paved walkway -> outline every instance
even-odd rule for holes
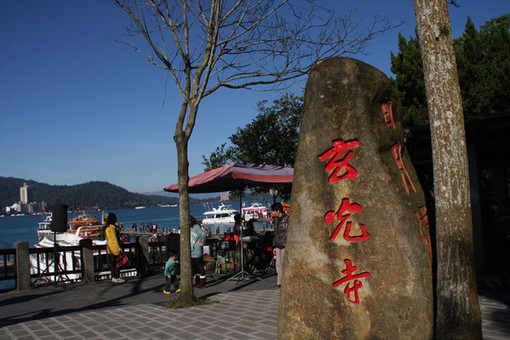
[[[195,291],[198,296],[212,298],[220,303],[180,309],[170,309],[156,304],[174,297],[162,294],[163,279],[158,275],[141,280],[134,278],[121,285],[114,285],[108,282],[85,285],[37,288],[26,292],[11,292],[0,294],[0,339],[183,339],[276,339],[276,322],[279,294],[279,289],[273,287],[276,281],[275,276],[265,276],[263,280],[241,281],[227,281],[225,277],[210,281],[205,289]],[[483,317],[483,331],[485,339],[510,339],[510,294],[499,291],[496,285],[487,279],[480,286],[480,300]]]
[[[502,340],[506,340],[510,339],[510,291],[502,291],[500,290],[496,279],[484,278],[479,281],[478,291],[479,293],[479,301],[482,314],[482,330],[484,339]]]

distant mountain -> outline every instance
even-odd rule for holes
[[[178,198],[161,195],[148,195],[132,193],[120,187],[107,182],[95,181],[82,184],[68,186],[64,185],[51,185],[30,180],[8,177],[0,177],[0,207],[5,207],[19,201],[20,197],[19,189],[25,182],[29,187],[28,191],[30,202],[46,202],[49,208],[55,204],[65,204],[71,207],[75,204],[78,209],[107,209],[130,208],[138,206],[156,206],[159,204],[178,204]]]
[[[194,194],[190,194],[190,200],[195,199],[202,200],[207,199],[211,199],[211,198],[216,201],[219,201],[219,193],[210,193],[198,194],[192,193]],[[162,190],[163,191],[153,192],[146,192],[142,194],[149,195],[163,196],[170,197],[178,197],[178,193],[169,192]]]
[[[243,194],[242,202],[260,202],[266,205],[270,205],[274,202],[272,196],[268,193],[255,193],[251,192],[247,189]],[[216,202],[220,202],[220,197],[219,193],[208,193],[198,194],[194,193],[190,195],[190,202],[193,203]],[[160,191],[156,192],[147,192],[143,194],[147,195],[151,195],[171,197],[178,197],[178,193],[174,193],[165,191]],[[239,202],[239,196],[230,195],[230,200],[235,202]]]
[[[161,191],[153,192],[145,192],[142,194],[147,195],[155,195],[159,196],[174,197],[178,197],[178,193],[169,192],[162,190]]]

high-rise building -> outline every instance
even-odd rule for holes
[[[28,203],[28,186],[25,182],[21,188],[20,186],[20,202],[26,204]]]
[[[229,199],[229,192],[224,192],[220,193],[220,201],[228,201]]]

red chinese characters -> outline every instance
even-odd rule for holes
[[[344,231],[343,238],[347,241],[353,242],[357,242],[367,240],[370,236],[366,229],[365,225],[359,224],[362,234],[358,236],[350,236],[352,226],[352,222],[347,221],[351,214],[352,213],[357,213],[363,210],[362,206],[356,203],[350,203],[348,198],[344,198],[337,212],[330,210],[325,214],[324,219],[327,223],[332,224],[336,216],[340,222],[330,238],[330,241],[334,241],[341,230],[344,224],[346,224],[346,227]]]
[[[325,168],[326,173],[333,170],[328,179],[328,183],[332,183],[349,178],[353,179],[357,177],[358,173],[355,168],[348,164],[353,155],[353,151],[349,149],[355,149],[360,145],[359,141],[353,140],[345,142],[339,139],[334,141],[333,142],[333,146],[321,155],[318,157],[322,162],[330,159]],[[338,174],[342,168],[346,171],[339,176]],[[347,152],[344,157],[338,160],[346,150]]]
[[[352,274],[359,269],[353,265],[351,260],[345,258],[344,262],[347,268],[341,271],[345,276],[339,280],[333,283],[333,287],[337,287],[345,283],[347,283],[344,289],[344,292],[347,297],[348,301],[354,304],[359,304],[359,295],[358,290],[364,285],[357,279],[364,278],[370,278],[371,276],[370,272],[365,272],[357,274]],[[354,298],[350,298],[352,293],[354,293]]]
[[[394,128],[396,128],[393,117],[392,106],[392,101],[390,101],[386,103],[381,103],[381,110],[383,114],[384,119],[387,126]]]
[[[409,188],[407,182],[408,180],[411,187],[415,193],[417,192],[416,188],[415,188],[411,178],[404,165],[401,152],[402,148],[400,142],[399,142],[392,146],[391,150],[394,158],[399,169],[406,193],[409,194]]]
[[[409,174],[406,169],[403,161],[401,152],[402,148],[401,143],[399,142],[392,146],[391,151],[401,175],[401,177],[406,193],[410,194],[409,184],[413,190],[416,194],[417,191]],[[420,231],[420,235],[424,242],[427,248],[431,262],[433,258],[430,236],[428,220],[426,213],[426,206],[419,207],[419,212],[414,213],[419,223]],[[392,101],[385,103],[381,103],[381,109],[386,125],[389,127],[396,128],[393,120]],[[426,231],[422,230],[424,225],[426,227]]]
[[[420,212],[416,212],[414,213],[417,219],[418,219],[420,231],[420,235],[424,242],[427,248],[431,262],[433,258],[432,254],[432,250],[429,230],[429,225],[426,206],[423,206],[419,208]],[[426,235],[425,237],[425,234],[423,230],[423,226],[425,226],[427,230]]]
[[[331,172],[328,178],[328,183],[332,183],[346,179],[353,179],[357,178],[358,174],[357,170],[348,163],[355,153],[351,150],[359,147],[360,142],[356,140],[345,141],[338,139],[332,142],[333,146],[318,157],[322,162],[329,160],[325,167],[326,172]],[[330,237],[330,241],[334,241],[345,225],[345,229],[343,235],[344,240],[351,242],[357,242],[366,240],[371,236],[366,230],[365,225],[359,224],[361,235],[351,236],[352,222],[348,220],[352,214],[361,212],[363,209],[361,205],[357,203],[351,203],[348,198],[344,198],[341,203],[337,211],[329,210],[324,216],[324,220],[329,224],[333,224],[336,218],[340,221],[333,233]],[[346,268],[342,272],[345,276],[332,284],[334,288],[346,283],[344,290],[349,302],[356,304],[360,302],[358,290],[362,287],[362,282],[357,279],[362,278],[371,278],[370,272],[365,272],[358,274],[353,274],[357,269],[349,259],[345,259]],[[350,297],[353,293],[353,298]],[[339,174],[342,169],[342,173]]]

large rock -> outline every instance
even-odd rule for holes
[[[400,110],[396,92],[390,80],[380,71],[368,65],[350,58],[333,58],[318,63],[311,71],[306,88],[302,122],[294,176],[284,272],[278,320],[278,339],[365,339],[370,338],[393,339],[425,339],[433,337],[433,318],[432,259],[424,195],[403,142],[402,131],[398,121]]]

